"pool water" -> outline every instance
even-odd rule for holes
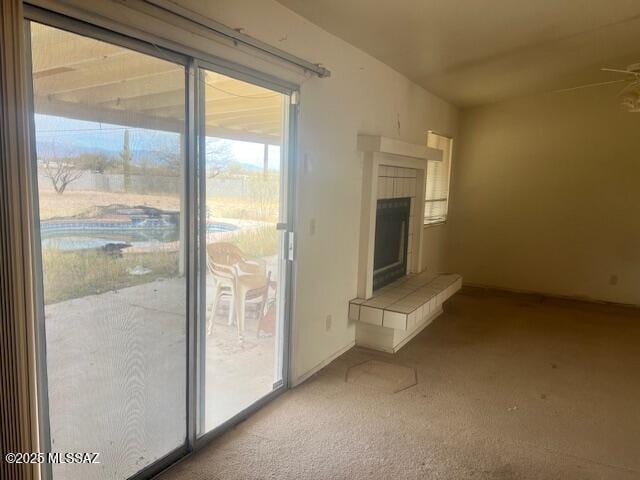
[[[135,247],[146,247],[179,241],[179,228],[175,226],[159,228],[133,228],[122,225],[111,225],[107,228],[87,222],[83,224],[77,222],[67,227],[59,224],[41,223],[41,240],[42,248],[66,251],[103,248],[106,244],[129,244]],[[208,232],[227,232],[237,230],[237,226],[226,223],[211,223],[207,225]]]

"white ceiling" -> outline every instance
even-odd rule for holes
[[[598,71],[601,66],[623,67],[630,63],[640,62],[640,0],[312,0],[277,0],[282,4],[314,23],[374,56],[424,87],[459,106],[466,107],[593,82],[617,79],[619,75]]]

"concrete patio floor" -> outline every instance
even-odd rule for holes
[[[55,478],[77,480],[126,478],[184,443],[186,432],[186,314],[184,279],[168,279],[46,306],[47,363],[52,450],[60,452],[100,452],[101,465],[57,465],[53,466]],[[242,345],[238,341],[236,328],[217,321],[206,343],[206,401],[205,416],[207,429],[216,426],[270,391],[274,380],[274,338],[256,338],[254,321],[247,321],[248,333]]]

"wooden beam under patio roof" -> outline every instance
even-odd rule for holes
[[[158,58],[33,22],[32,27],[33,70],[36,112],[76,119],[167,131],[180,132],[184,129],[185,109],[184,85],[186,76],[183,67]],[[207,135],[244,141],[279,144],[282,136],[283,108],[282,94],[213,72],[206,72],[204,78],[205,104],[205,123]]]
[[[140,128],[170,132],[183,133],[184,123],[181,119],[156,116],[150,116],[137,112],[117,110],[87,106],[77,103],[62,102],[36,96],[35,102],[36,112],[46,114],[81,120],[120,125],[132,128]],[[206,136],[275,145],[281,144],[281,125],[274,126],[272,122],[268,124],[257,124],[243,125],[242,130],[236,126],[228,127],[208,121],[206,125]]]

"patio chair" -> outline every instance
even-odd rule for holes
[[[234,296],[235,306],[238,328],[238,335],[241,340],[244,336],[245,324],[245,306],[247,301],[257,301],[257,335],[259,336],[269,298],[269,288],[275,284],[271,279],[271,271],[266,275],[257,274],[241,270],[243,266],[236,266],[236,293]]]
[[[230,295],[232,298],[229,309],[228,324],[232,326],[235,310],[237,313],[236,290],[238,271],[249,281],[248,286],[257,283],[257,278],[266,278],[264,262],[247,257],[236,245],[226,242],[218,242],[207,245],[207,267],[214,279],[215,284],[210,306],[211,310],[207,320],[207,335],[211,335],[213,323],[219,300],[224,295]],[[242,308],[242,319],[238,321],[240,337],[244,331],[244,302]],[[242,290],[245,298],[248,291],[244,281]],[[246,275],[257,277],[251,280]]]

